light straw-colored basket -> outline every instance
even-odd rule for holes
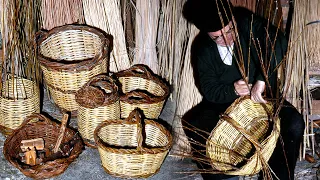
[[[207,156],[210,157],[212,167],[226,174],[233,175],[252,175],[258,173],[262,168],[267,166],[267,162],[272,154],[278,140],[280,129],[280,122],[279,118],[272,119],[273,107],[271,103],[263,104],[253,102],[249,97],[245,96],[237,99],[225,112],[221,117],[216,127],[212,131],[210,136],[207,141],[206,148]],[[268,134],[268,127],[270,126],[270,131]]]
[[[144,65],[139,64],[135,65],[128,69],[115,74],[119,80],[121,84],[122,95],[120,95],[121,118],[125,118],[137,107],[141,109],[146,118],[153,119],[157,119],[159,116],[163,108],[163,106],[169,94],[169,88],[167,84],[153,73],[148,67]]]
[[[153,175],[158,172],[168,152],[172,145],[172,137],[169,131],[157,122],[150,120],[141,121],[141,116],[136,108],[135,110],[130,113],[129,117],[123,121],[115,120],[108,120],[101,123],[96,129],[94,133],[94,137],[101,157],[102,165],[107,173],[118,177],[135,178],[145,178]]]
[[[16,77],[12,78],[11,75],[4,83],[1,90],[0,99],[0,129],[3,134],[7,135],[11,134],[13,130],[20,126],[23,121],[25,117],[35,112],[40,112],[40,95],[39,88],[36,83],[30,80],[22,78]]]
[[[51,97],[61,110],[76,111],[78,108],[75,98],[75,93],[92,77],[98,74],[105,73],[107,72],[109,61],[109,50],[110,42],[106,35],[101,31],[93,27],[78,25],[64,25],[66,26],[57,27],[47,32],[41,32],[37,41],[38,51],[38,57],[40,61],[40,66],[43,72],[45,81],[48,87]]]
[[[113,120],[116,119],[120,119],[120,105],[118,92],[118,88],[115,83],[113,79],[108,76],[104,74],[100,74],[91,78],[81,89],[77,91],[76,96],[76,100],[79,106],[77,117],[78,117],[78,129],[86,144],[87,145],[95,148],[96,146],[94,142],[94,131],[97,126],[102,122],[109,119]]]

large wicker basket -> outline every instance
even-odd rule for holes
[[[276,145],[280,130],[280,122],[279,118],[272,119],[273,107],[271,103],[263,104],[253,102],[250,98],[246,96],[238,99],[229,107],[221,117],[216,127],[212,131],[210,136],[207,141],[207,147],[206,151],[211,160],[211,164],[213,168],[222,172],[225,174],[234,175],[252,175],[258,173],[262,168],[267,166],[267,162],[271,156]]]
[[[87,145],[92,147],[96,147],[94,141],[94,130],[102,121],[110,119],[120,119],[120,105],[118,92],[118,88],[115,83],[113,79],[108,76],[104,74],[100,74],[91,78],[81,89],[77,91],[76,96],[76,100],[79,106],[78,113],[78,128],[80,133],[84,140]]]
[[[123,121],[115,120],[108,120],[101,123],[96,129],[94,133],[95,142],[97,143],[99,152],[101,157],[102,164],[106,172],[117,177],[136,178],[146,178],[158,172],[172,144],[172,137],[168,130],[156,122],[151,120],[144,120],[142,126],[141,116],[136,108],[129,116],[128,118]]]
[[[144,65],[139,64],[135,65],[128,69],[115,74],[118,79],[119,79],[122,92],[120,96],[121,118],[125,118],[136,108],[140,108],[143,112],[146,118],[153,119],[157,119],[159,116],[163,108],[163,106],[169,94],[169,88],[167,84],[154,74],[152,72],[148,67]]]
[[[69,111],[76,111],[78,107],[75,98],[75,93],[92,77],[98,74],[105,73],[107,72],[109,60],[109,53],[110,41],[102,31],[89,26],[71,25],[64,25],[66,26],[57,27],[47,32],[42,32],[37,40],[38,52],[38,57],[40,61],[40,65],[43,72],[45,81],[48,87],[51,96],[54,101],[61,109]]]
[[[35,112],[40,112],[40,97],[39,88],[34,81],[16,77],[14,78],[9,77],[5,82],[1,90],[0,101],[0,131],[5,135],[11,134],[13,129],[15,129],[21,125],[25,117]]]
[[[32,178],[39,179],[49,178],[60,174],[64,172],[71,163],[79,156],[82,151],[84,146],[82,141],[77,141],[74,146],[71,152],[69,157],[65,158],[57,159],[43,163],[38,165],[32,166],[25,164],[20,161],[19,153],[22,152],[20,148],[22,140],[25,140],[39,138],[44,138],[45,148],[50,149],[55,145],[59,135],[60,123],[53,122],[43,115],[38,113],[34,113],[26,118],[22,125],[18,129],[14,130],[13,134],[9,136],[6,140],[4,144],[3,153],[6,159],[13,165],[17,168],[25,175]],[[66,129],[61,143],[66,143],[76,138],[74,136],[79,136],[74,130],[67,128]]]

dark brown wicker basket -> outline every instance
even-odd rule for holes
[[[32,166],[25,164],[20,161],[19,153],[21,153],[20,144],[22,140],[32,139],[39,138],[43,138],[45,143],[45,148],[50,149],[49,147],[54,147],[55,144],[59,135],[60,123],[53,122],[43,115],[38,113],[34,113],[26,118],[22,125],[11,134],[6,140],[4,144],[3,152],[6,159],[13,165],[17,168],[25,175],[32,178],[37,179],[41,179],[48,178],[59,175],[65,171],[69,165],[71,163],[79,156],[83,149],[84,145],[82,141],[77,141],[72,150],[70,154],[67,158],[56,159],[52,161],[48,161],[44,163],[38,165]],[[73,139],[77,136],[79,136],[77,132],[69,128],[66,128],[62,141],[62,143],[66,143]]]

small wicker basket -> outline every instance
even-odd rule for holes
[[[109,61],[109,52],[110,42],[106,35],[101,31],[93,27],[78,25],[64,25],[66,26],[57,27],[47,32],[41,32],[37,41],[38,51],[38,57],[40,61],[40,66],[43,72],[45,81],[48,87],[51,96],[56,104],[63,110],[72,111],[76,111],[78,107],[75,98],[75,93],[92,77],[98,74],[105,73],[107,72]]]
[[[58,159],[52,161],[48,161],[44,163],[38,165],[32,166],[22,163],[19,158],[19,154],[23,151],[20,149],[21,141],[24,140],[39,138],[43,138],[45,145],[45,149],[51,149],[55,145],[59,135],[60,123],[59,124],[50,120],[45,116],[39,113],[35,113],[25,118],[26,119],[18,129],[14,130],[12,134],[7,138],[4,144],[3,153],[6,159],[13,165],[17,168],[25,175],[32,178],[37,179],[43,179],[48,178],[59,175],[65,171],[69,165],[71,163],[78,157],[83,150],[84,146],[82,141],[77,141],[74,146],[71,152],[69,157]],[[66,128],[63,136],[62,143],[67,143],[73,139],[79,136],[75,131],[69,128]]]
[[[79,106],[78,113],[78,128],[81,135],[84,139],[85,143],[89,146],[95,148],[96,146],[94,142],[94,130],[102,121],[110,119],[120,119],[120,105],[118,92],[118,88],[115,83],[113,79],[104,74],[100,74],[91,78],[81,89],[77,91],[76,96],[76,100]]]
[[[34,81],[16,77],[14,78],[9,77],[5,82],[1,90],[0,101],[0,131],[5,135],[11,134],[13,129],[15,129],[21,125],[25,117],[35,112],[40,112],[40,95],[39,88]]]
[[[141,116],[136,108],[135,110],[130,113],[129,117],[123,121],[115,120],[108,120],[101,123],[96,129],[94,133],[94,137],[101,157],[102,165],[107,173],[118,177],[133,178],[145,178],[153,175],[158,172],[168,152],[172,145],[172,137],[168,130],[158,123],[151,120],[144,120],[144,127],[141,123]]]
[[[221,117],[216,127],[212,131],[210,136],[207,141],[206,148],[207,155],[211,160],[211,164],[213,168],[222,172],[225,174],[234,175],[252,175],[258,173],[266,164],[272,154],[279,136],[280,128],[280,123],[279,118],[275,118],[272,123],[272,119],[273,107],[271,103],[263,104],[253,102],[249,97],[245,96],[237,99],[225,112]]]
[[[120,96],[121,118],[125,118],[136,108],[140,108],[143,112],[146,118],[153,119],[157,119],[159,116],[163,108],[163,106],[169,94],[169,89],[168,85],[154,74],[152,72],[148,67],[144,65],[139,64],[135,65],[128,69],[115,74],[118,79],[119,79],[122,92]]]

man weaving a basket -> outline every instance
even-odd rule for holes
[[[183,124],[185,132],[190,140],[193,152],[193,156],[196,158],[205,156],[206,150],[206,141],[209,137],[210,132],[216,127],[221,116],[232,103],[240,97],[249,96],[253,102],[262,104],[271,103],[276,104],[275,99],[282,100],[276,96],[278,91],[276,70],[279,64],[285,56],[287,49],[287,41],[282,32],[272,25],[266,20],[253,14],[247,10],[234,8],[228,0],[189,0],[185,3],[183,12],[185,17],[189,22],[194,24],[200,31],[193,43],[191,52],[195,81],[203,97],[203,101],[186,113]],[[305,126],[301,114],[288,102],[285,99],[283,103],[279,103],[281,108],[278,116],[280,119],[280,136],[277,141],[273,152],[268,162],[270,169],[270,176],[263,176],[261,172],[258,178],[289,179],[294,179],[294,171]],[[235,176],[225,175],[225,172],[215,173],[209,171],[216,172],[209,163],[198,161],[197,164],[200,170],[207,170],[207,173],[202,173],[203,179],[239,179]],[[201,133],[191,130],[192,128],[207,132],[209,133]]]

